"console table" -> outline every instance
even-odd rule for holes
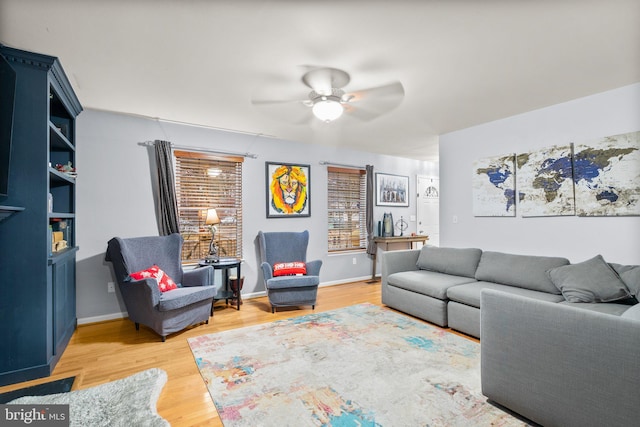
[[[416,235],[414,236],[406,236],[384,237],[379,236],[374,238],[374,241],[378,247],[383,247],[385,251],[394,250],[393,246],[397,247],[399,243],[402,249],[412,249],[414,243],[425,243],[428,239],[428,235]],[[376,271],[377,251],[377,247],[373,257],[372,275],[371,280],[376,282]],[[393,245],[391,250],[389,245]]]
[[[229,273],[229,269],[235,268],[237,272],[238,284],[237,297],[235,301],[236,309],[240,311],[240,305],[241,301],[240,294],[241,266],[242,260],[235,258],[221,258],[220,260],[215,262],[204,259],[198,262],[198,266],[211,266],[215,270],[221,270],[222,274],[222,287],[218,292],[214,298],[214,302],[223,299],[228,303],[229,299],[233,299],[234,293],[230,286]],[[212,314],[213,312],[213,305],[212,307]]]

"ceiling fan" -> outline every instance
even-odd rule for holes
[[[401,83],[397,81],[379,86],[349,92],[344,89],[351,79],[348,73],[340,69],[327,67],[313,67],[303,75],[300,81],[311,90],[304,100],[302,91],[299,99],[252,99],[252,104],[258,106],[267,106],[279,104],[293,104],[298,108],[303,107],[310,110],[316,118],[327,123],[337,119],[344,113],[365,121],[372,120],[383,114],[392,110],[400,104],[404,96],[404,89]]]

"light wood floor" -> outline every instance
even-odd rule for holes
[[[74,389],[82,389],[125,377],[148,368],[157,367],[167,371],[168,381],[163,390],[157,405],[158,413],[175,427],[184,426],[222,426],[214,405],[197,368],[186,339],[209,333],[213,333],[313,313],[311,307],[283,308],[272,314],[267,298],[246,299],[239,312],[222,301],[215,304],[215,316],[209,320],[209,324],[201,324],[171,335],[163,344],[157,334],[143,326],[137,332],[131,320],[124,319],[79,326],[51,376],[47,378],[0,388],[0,393],[29,385],[75,375]],[[381,305],[380,283],[355,282],[346,284],[320,288],[315,313],[366,302]]]

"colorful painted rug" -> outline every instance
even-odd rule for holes
[[[521,426],[526,424],[486,402],[480,391],[480,346],[476,343],[384,308],[369,304],[362,304],[341,309],[188,339],[199,369],[225,427],[240,426]]]

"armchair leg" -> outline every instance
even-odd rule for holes
[[[315,305],[312,305],[312,310],[315,310]]]
[[[273,306],[271,306],[271,310],[272,314],[275,313],[275,307]]]
[[[161,338],[162,342],[165,342],[166,340],[166,336],[163,335]]]
[[[135,322],[135,327],[138,332],[139,330],[139,328],[140,326],[138,322]]]
[[[208,318],[205,322],[205,324],[209,324],[209,320]]]

